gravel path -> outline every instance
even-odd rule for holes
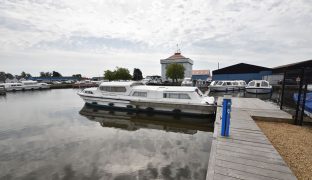
[[[259,126],[280,154],[284,159],[291,169],[295,174],[299,180],[301,179],[308,180],[312,180],[312,126],[305,127],[297,126],[285,123],[267,122],[261,121],[257,121],[258,126]]]

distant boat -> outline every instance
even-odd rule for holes
[[[238,83],[239,82],[233,81],[213,81],[209,86],[210,91],[224,91],[222,92],[230,91],[239,90]]]
[[[0,85],[0,95],[5,95],[6,93],[5,86],[4,85]]]
[[[312,118],[312,92],[308,92],[306,95],[305,106],[305,111],[304,109],[305,114],[306,114],[310,117]],[[296,103],[298,102],[298,93],[294,93],[293,98]],[[302,93],[301,98],[302,99],[303,99],[303,95]],[[300,102],[301,105],[303,101],[301,100],[301,104]]]
[[[192,86],[193,84],[192,79],[190,78],[184,78],[184,79],[181,84],[181,86]]]
[[[161,113],[194,114],[201,114],[206,115],[215,113],[215,101],[214,97],[204,96],[202,92],[196,87],[167,86],[147,86],[140,82],[129,81],[125,82],[104,82],[97,88],[88,88],[81,91],[78,94],[87,104],[109,108],[130,110],[131,111],[143,111]]]
[[[251,93],[258,94],[262,94],[271,93],[272,91],[272,87],[273,86],[269,85],[269,82],[264,80],[253,80],[249,82],[245,89],[246,89],[246,92]]]
[[[1,84],[5,86],[6,91],[17,91],[32,90],[43,89],[47,89],[51,86],[46,83],[38,83],[37,81],[33,81],[29,80],[30,81],[23,81],[19,83],[7,83]]]

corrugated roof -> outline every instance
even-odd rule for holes
[[[210,75],[210,70],[192,70],[192,75]]]
[[[253,65],[244,63],[240,63],[238,64],[237,64],[223,68],[218,70],[214,70],[213,73],[213,75],[218,74],[233,74],[250,73],[257,73],[261,71],[271,71],[272,69],[260,66]]]

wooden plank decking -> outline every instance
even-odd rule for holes
[[[216,117],[214,132],[207,174],[207,180],[240,179],[261,179],[265,180],[269,179],[286,180],[292,180],[296,178],[282,158],[251,117],[254,116],[281,119],[291,119],[290,115],[280,110],[275,106],[267,102],[254,98],[232,98],[232,105],[230,131],[230,137],[226,138],[220,136],[221,124],[221,115],[222,107],[218,107]],[[218,105],[221,105],[222,99],[221,97],[218,101]]]

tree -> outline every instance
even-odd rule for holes
[[[14,77],[11,73],[7,73],[6,76],[6,78],[13,79]]]
[[[131,80],[132,78],[132,77],[128,69],[124,68],[117,67],[117,69],[115,71],[115,79],[118,80]]]
[[[30,73],[26,73],[23,71],[20,76],[20,78],[27,78],[25,79],[32,77]]]
[[[40,77],[51,77],[52,75],[52,73],[48,72],[40,72]]]
[[[20,76],[21,78],[25,78],[26,76],[26,74],[23,70]]]
[[[53,71],[52,73],[52,77],[62,77],[62,76],[59,72]]]
[[[133,75],[133,80],[138,81],[143,79],[142,73],[140,69],[136,68],[134,68]]]
[[[82,76],[81,74],[75,74],[71,76],[74,77],[78,78],[78,80],[81,80]]]
[[[178,79],[183,79],[184,77],[184,71],[185,69],[183,65],[181,64],[173,63],[175,64],[171,64],[167,66],[166,75],[167,77],[171,78],[174,83],[174,81],[175,79],[177,83],[178,81]]]
[[[114,71],[108,70],[104,71],[104,78],[110,81],[115,80],[131,80],[132,78],[132,77],[128,69],[124,68],[117,67]]]
[[[110,81],[115,80],[115,73],[113,71],[107,70],[105,71],[104,72],[104,79],[106,79]]]
[[[5,82],[6,76],[5,72],[0,72],[0,82]]]

